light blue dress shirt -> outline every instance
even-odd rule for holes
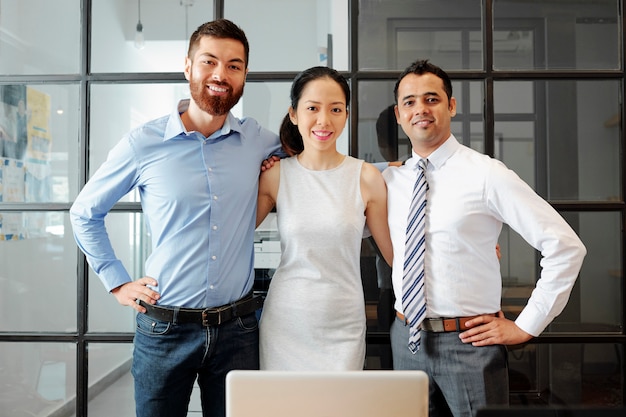
[[[171,114],[147,123],[129,132],[110,152],[107,159],[83,188],[70,209],[70,217],[77,244],[86,255],[89,264],[98,275],[108,291],[139,277],[131,277],[115,254],[105,228],[105,217],[111,208],[131,190],[138,189],[143,212],[152,238],[152,252],[145,264],[145,275],[156,279],[159,285],[153,288],[161,294],[159,305],[197,308],[218,306],[237,300],[252,290],[254,279],[254,237],[258,183],[262,161],[272,154],[283,155],[277,135],[261,127],[256,120],[248,118],[240,120],[229,113],[222,129],[207,138],[198,132],[186,132],[179,114],[188,108],[189,100],[182,100]]]

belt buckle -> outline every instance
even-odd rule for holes
[[[443,332],[445,331],[444,320],[440,318],[429,318],[424,320],[425,328],[426,331],[434,332],[438,333]]]
[[[227,318],[223,317],[223,312],[230,310],[230,305],[224,306],[204,309],[202,312],[202,325],[206,327],[213,325],[220,325],[224,322],[228,320]],[[213,314],[217,314],[217,322],[209,322],[209,317],[213,317]],[[211,316],[208,315],[211,314]]]

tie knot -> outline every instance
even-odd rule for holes
[[[423,158],[418,160],[418,165],[421,170],[425,171],[427,166],[428,160],[429,159],[423,159]]]

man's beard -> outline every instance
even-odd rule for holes
[[[236,105],[243,94],[244,87],[242,84],[241,89],[234,91],[231,85],[227,83],[216,81],[212,84],[227,88],[229,93],[225,96],[214,96],[210,95],[204,82],[200,81],[192,81],[190,84],[190,89],[191,97],[201,110],[202,110],[213,116],[220,116],[226,114]]]

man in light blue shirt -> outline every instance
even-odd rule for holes
[[[190,84],[191,100],[182,100],[172,114],[149,122],[129,132],[111,151],[106,161],[89,180],[72,205],[70,216],[76,240],[92,268],[120,304],[130,306],[138,311],[132,372],[135,380],[136,416],[186,416],[191,392],[196,378],[200,387],[204,416],[224,416],[224,377],[232,369],[258,369],[258,330],[255,312],[260,306],[260,300],[252,295],[254,276],[254,235],[259,172],[262,162],[272,154],[281,153],[277,135],[263,128],[253,119],[238,119],[229,112],[242,95],[248,68],[249,45],[244,32],[227,19],[202,24],[191,36],[184,72]],[[137,189],[152,238],[152,252],[145,265],[145,276],[134,281],[115,254],[105,228],[104,217],[120,199],[133,189]]]

